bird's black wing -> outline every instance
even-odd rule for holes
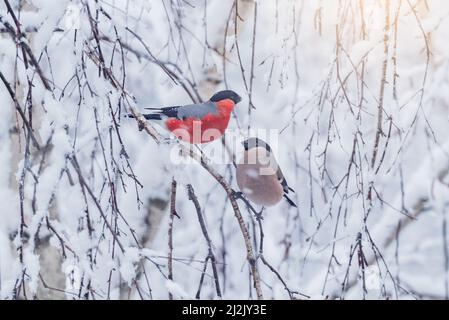
[[[284,197],[290,205],[297,208],[297,205],[285,194],[283,195]]]
[[[296,192],[290,187],[289,187],[287,182],[280,168],[278,167],[277,173],[277,177],[279,180],[283,188],[284,192],[284,197],[291,206],[296,207],[297,207],[293,200],[290,199],[287,194],[290,192],[288,191]]]
[[[279,166],[278,166],[276,174],[277,174],[277,177],[281,184],[285,193],[288,194],[290,190],[294,192],[294,190],[288,186],[288,184]]]

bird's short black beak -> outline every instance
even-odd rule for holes
[[[239,103],[242,99],[239,95],[238,97],[237,95],[235,103]]]

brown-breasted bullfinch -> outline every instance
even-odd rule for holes
[[[236,172],[237,183],[242,193],[255,204],[263,206],[272,206],[280,202],[284,197],[291,206],[298,207],[288,196],[289,191],[295,191],[289,187],[285,178],[273,154],[271,147],[265,142],[258,138],[249,138],[243,142],[244,150],[242,157],[237,165]]]
[[[230,118],[232,112],[236,104],[241,101],[241,97],[232,90],[226,90],[215,93],[207,102],[195,104],[157,108],[145,108],[153,111],[142,115],[149,120],[160,120],[164,121],[165,127],[177,137],[182,140],[194,144],[199,144],[211,142],[221,137],[226,131]]]

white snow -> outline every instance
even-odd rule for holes
[[[190,299],[196,295],[209,251],[193,202],[188,198],[187,183],[194,187],[215,256],[223,299],[254,299],[242,233],[223,186],[196,162],[180,153],[179,143],[165,129],[164,123],[148,122],[167,140],[158,145],[145,131],[139,131],[135,119],[124,117],[131,105],[144,113],[147,108],[193,103],[185,89],[196,97],[195,89],[204,101],[212,92],[228,88],[237,92],[244,98],[235,108],[225,135],[229,153],[220,141],[198,146],[208,158],[207,162],[234,190],[238,191],[232,157],[240,160],[243,140],[261,130],[276,130],[270,145],[288,183],[296,192],[288,193],[299,209],[292,208],[285,202],[263,211],[264,256],[291,288],[315,299],[364,298],[358,257],[360,244],[370,267],[371,282],[385,284],[386,296],[375,290],[366,294],[368,298],[447,298],[445,255],[445,225],[448,218],[449,124],[449,46],[447,42],[449,2],[440,0],[413,2],[419,21],[405,2],[391,1],[387,57],[384,51],[385,23],[385,2],[364,1],[363,18],[359,1],[257,1],[256,49],[253,56],[253,3],[240,3],[237,27],[231,2],[195,0],[182,2],[134,0],[130,1],[68,1],[32,0],[20,13],[21,28],[38,32],[26,32],[21,42],[29,45],[53,91],[46,90],[30,58],[26,69],[20,49],[7,33],[0,34],[0,68],[31,125],[41,150],[34,148],[5,84],[0,80],[0,279],[0,299],[16,299],[24,270],[27,299],[41,296],[40,274],[72,299],[86,294],[92,299],[166,299],[170,292],[176,299]],[[258,260],[265,299],[289,299],[289,295],[276,275]],[[242,201],[237,201],[257,253],[261,235],[258,225]],[[53,31],[65,27],[68,5],[81,5],[81,23],[75,39],[75,30]],[[201,299],[217,299],[211,263],[209,259],[201,290]],[[103,63],[89,22],[86,4],[98,24]],[[175,208],[181,219],[169,217],[172,178],[177,181]],[[159,65],[151,62],[146,48],[180,79],[174,83]],[[381,85],[384,81],[380,132],[377,136]],[[16,27],[4,6],[0,6],[1,18]],[[59,259],[46,260],[49,247],[56,250]],[[174,281],[167,280],[170,255]],[[172,253],[169,247],[169,224],[172,228]],[[246,173],[253,178],[260,174],[255,169]],[[249,90],[255,109],[249,110]],[[382,73],[384,59],[387,63],[385,80]],[[398,8],[397,42],[394,32]],[[25,158],[26,143],[31,143],[29,154]],[[72,270],[80,281],[73,285]],[[429,57],[423,32],[428,36]],[[347,273],[349,283],[341,291]],[[16,11],[19,1],[10,1]],[[138,34],[144,44],[126,29]],[[117,82],[111,85],[111,74]]]

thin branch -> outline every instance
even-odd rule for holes
[[[202,232],[208,246],[208,258],[211,262],[213,272],[216,291],[218,297],[220,298],[222,297],[218,275],[216,263],[216,258],[212,248],[212,243],[209,236],[205,223],[204,219],[202,214],[200,205],[196,196],[192,185],[188,183],[187,187],[189,199],[193,202],[195,207]],[[199,299],[199,296],[196,297]]]

